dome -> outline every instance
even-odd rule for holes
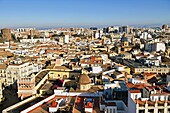
[[[80,74],[79,80],[79,84],[87,84],[91,83],[91,80],[87,74],[82,74],[81,76]]]
[[[122,37],[121,39],[121,43],[122,42],[128,41],[128,38],[126,37]]]

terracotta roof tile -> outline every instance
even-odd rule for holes
[[[129,90],[130,93],[141,93],[140,90]]]

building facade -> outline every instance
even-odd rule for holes
[[[11,34],[11,30],[7,28],[3,28],[5,29],[1,29],[2,37],[3,39],[10,40],[12,39]]]

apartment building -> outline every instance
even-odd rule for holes
[[[4,83],[6,82],[6,69],[7,67],[6,64],[2,63],[0,64],[0,79],[5,82]],[[5,85],[5,84],[4,85]]]
[[[170,69],[169,67],[150,67],[152,68],[146,67],[134,67],[133,69],[132,67],[132,72],[137,73],[143,73],[141,72],[148,73],[154,73],[158,74],[159,72],[161,74],[166,73],[164,74],[169,73]]]
[[[158,74],[159,73],[161,74],[166,73],[164,74],[169,73],[170,69],[170,67],[166,65],[154,66],[144,66],[143,64],[136,62],[132,60],[127,60],[127,59],[122,62],[129,67],[130,67],[132,73],[154,73]]]
[[[165,43],[162,42],[150,43],[151,42],[145,44],[145,50],[150,52],[157,51],[158,52],[159,51],[163,51],[163,53],[166,49]]]
[[[18,96],[19,98],[20,96],[22,100],[23,98],[29,96],[33,94],[37,94],[36,93],[34,89],[35,85],[35,76],[36,75],[32,74],[28,76],[21,76],[17,81]]]
[[[147,100],[141,101],[143,100],[137,100],[136,103],[137,103],[136,106],[136,113],[170,113],[170,101],[151,101]]]
[[[41,70],[42,68],[41,64],[37,65],[35,65],[31,62],[27,61],[26,62],[22,61],[19,59],[16,60],[8,65],[8,66],[6,70],[6,79],[7,85],[11,85],[21,77],[26,77],[33,73],[33,72],[37,72]]]

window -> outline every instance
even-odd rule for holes
[[[154,97],[152,97],[152,100],[154,100]]]
[[[115,110],[116,109],[113,109],[113,113],[116,113]]]
[[[64,75],[63,78],[67,78],[67,75]]]
[[[112,107],[110,110],[110,113],[112,113]]]
[[[107,113],[109,113],[109,109],[106,109]]]
[[[75,78],[74,74],[73,76],[72,74],[71,78]]]
[[[85,89],[87,88],[84,86],[82,86],[82,90]]]
[[[158,98],[159,102],[161,99],[159,96]]]
[[[165,95],[164,100],[167,100],[167,97]]]
[[[138,96],[138,95],[136,93],[135,98],[136,100]]]

